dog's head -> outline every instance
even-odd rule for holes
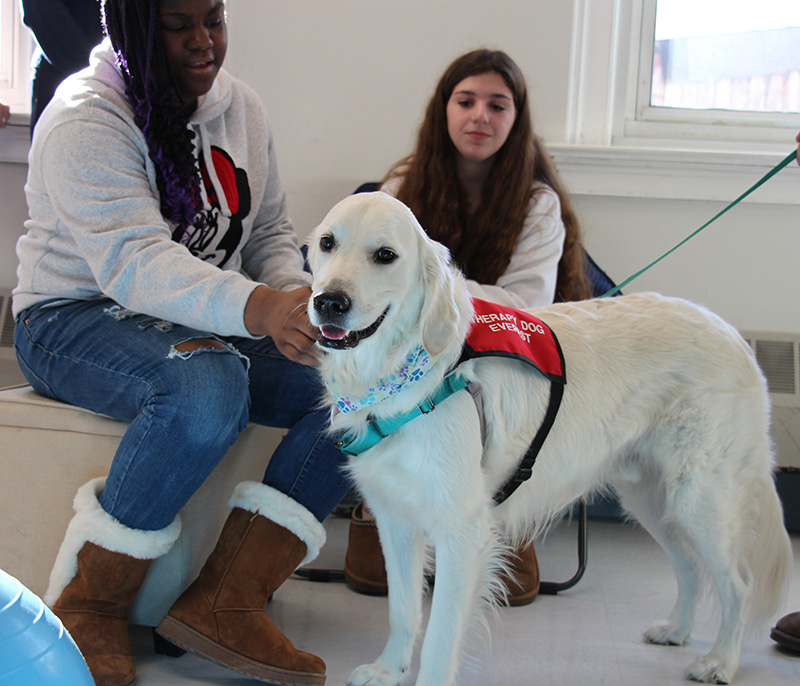
[[[404,204],[384,192],[351,195],[335,205],[309,239],[309,263],[313,272],[312,296],[309,306],[310,322],[320,329],[319,345],[333,351],[380,345],[386,350],[420,342],[432,356],[438,356],[451,346],[460,346],[473,313],[462,275],[450,264],[450,254],[444,246],[428,238],[412,213]]]

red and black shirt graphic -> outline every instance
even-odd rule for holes
[[[245,169],[237,168],[233,160],[227,152],[215,146],[211,146],[211,161],[219,183],[219,189],[212,184],[205,158],[201,151],[199,162],[202,180],[211,208],[203,211],[204,220],[198,222],[186,232],[177,231],[172,237],[184,244],[192,254],[222,269],[237,249],[243,237],[243,220],[251,211],[251,196],[248,177]],[[217,193],[222,193],[227,207],[226,213]]]

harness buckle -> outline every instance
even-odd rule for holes
[[[426,398],[418,407],[422,414],[427,414],[435,409],[436,405],[432,398]]]
[[[522,483],[526,481],[531,477],[532,473],[532,468],[524,467],[519,467],[517,472],[514,478],[515,481]]]

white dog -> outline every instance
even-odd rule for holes
[[[357,668],[347,681],[350,686],[395,686],[405,677],[421,622],[426,543],[434,548],[436,573],[431,612],[422,648],[417,686],[454,685],[467,634],[485,599],[497,593],[497,572],[503,567],[504,537],[519,541],[541,530],[578,498],[612,486],[624,506],[666,550],[678,577],[678,598],[670,616],[647,629],[644,639],[654,644],[685,644],[693,627],[695,605],[707,579],[717,591],[722,623],[713,650],[687,667],[688,679],[727,684],[737,670],[747,617],[764,619],[776,612],[791,569],[791,550],[773,480],[766,385],[749,348],[734,329],[704,309],[684,301],[648,294],[554,305],[532,311],[546,326],[487,313],[475,318],[465,279],[450,263],[448,250],[428,238],[408,208],[384,193],[351,195],[334,207],[308,241],[313,283],[309,314],[327,351],[319,369],[331,393],[333,431],[344,432],[353,452],[349,467],[377,521],[388,572],[391,632],[386,647],[376,662]],[[560,409],[530,475],[509,498],[497,506],[493,498],[516,471],[546,413],[549,398],[562,387],[529,364],[507,357],[478,357],[456,367],[448,398],[428,404],[458,361],[469,329],[479,323],[488,330],[508,329],[519,339],[531,339],[552,329],[560,343],[568,379]],[[481,390],[484,431],[473,394],[459,391],[462,379]],[[403,424],[398,418],[407,413],[420,416]]]

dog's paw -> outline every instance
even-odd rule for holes
[[[377,662],[357,667],[351,674],[346,682],[346,686],[396,686],[400,683],[403,673],[389,670],[384,666]]]
[[[653,623],[644,634],[644,640],[649,643],[661,645],[666,645],[677,646],[684,645],[688,640],[690,634],[689,630],[683,628],[668,620],[661,620]]]
[[[730,683],[735,669],[730,669],[723,660],[712,655],[707,655],[698,658],[688,666],[685,672],[686,678],[690,680],[704,683],[719,684],[726,684]]]

